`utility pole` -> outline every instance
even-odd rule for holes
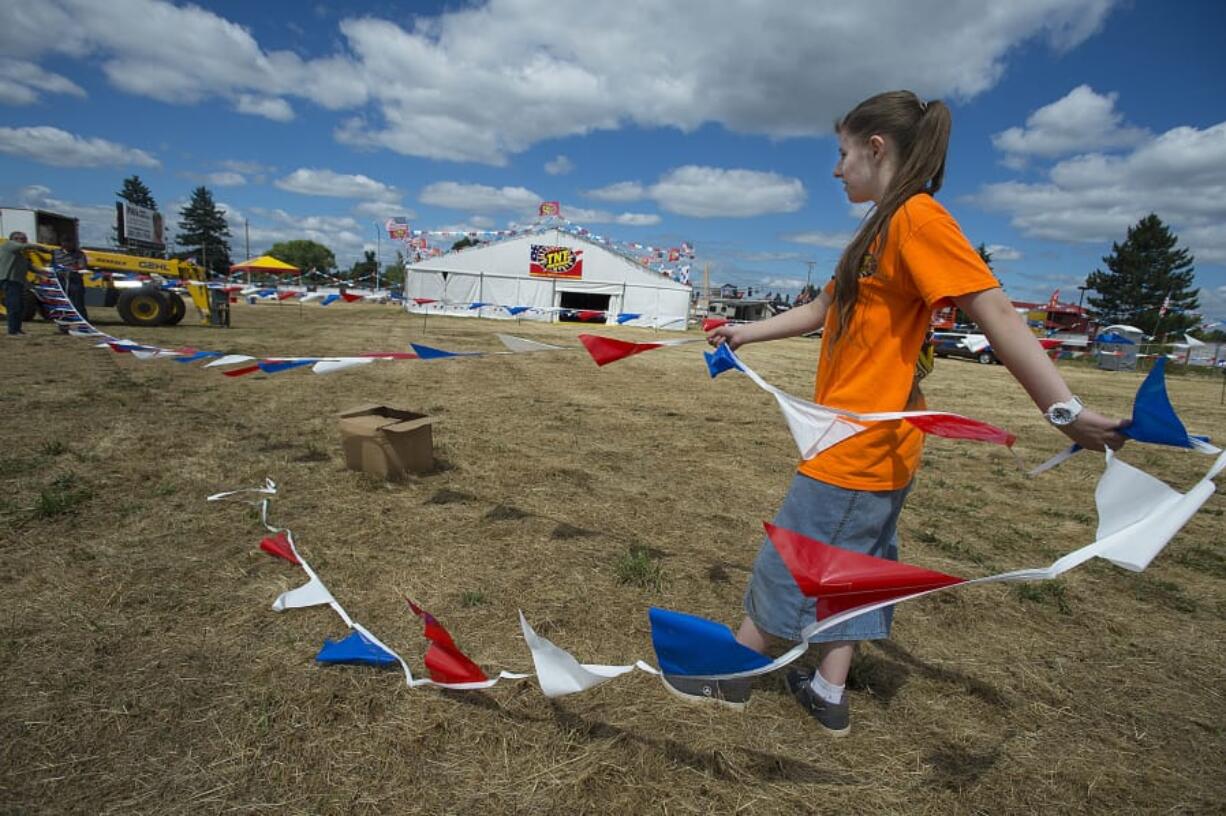
[[[379,288],[381,269],[381,229],[379,224],[375,221],[377,247],[376,252],[375,288],[376,292]]]
[[[805,261],[807,267],[806,286],[805,290],[806,294],[810,291],[812,287],[811,280],[814,267],[816,262],[812,260]]]

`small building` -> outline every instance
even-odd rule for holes
[[[710,301],[708,315],[716,317],[723,317],[731,320],[749,322],[761,320],[771,317],[775,314],[772,301],[764,300],[753,300],[741,298],[715,298]]]

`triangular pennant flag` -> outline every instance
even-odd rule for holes
[[[223,356],[220,352],[202,351],[195,351],[197,352],[187,354],[187,356],[181,356],[174,361],[178,363],[189,363],[196,362],[201,360],[215,357],[219,358]]]
[[[290,290],[291,291],[279,291],[276,296],[278,301],[283,301],[297,297],[302,293]]]
[[[204,368],[218,367],[251,361],[256,358],[248,355],[238,354],[227,354],[218,359],[205,364]]]
[[[945,438],[987,442],[1012,447],[1017,438],[1014,434],[985,422],[955,414],[938,412],[904,417],[906,421],[926,433]]]
[[[803,595],[817,599],[817,616],[819,620],[852,608],[965,582],[965,579],[890,560],[840,549],[792,531],[766,523],[766,534],[792,574]]]
[[[341,296],[337,294],[328,294],[323,298],[321,302],[321,306],[327,306],[341,299]]]
[[[497,338],[508,350],[516,353],[557,350],[563,350],[567,347],[558,346],[505,334],[496,334]]]
[[[846,417],[817,405],[791,396],[781,391],[774,391],[774,395],[787,423],[803,459],[810,459],[827,449],[864,430],[865,426],[852,421]]]
[[[424,636],[431,642],[423,659],[431,678],[435,683],[450,684],[458,684],[483,682],[489,679],[475,663],[461,652],[448,632],[432,615],[418,606],[412,600],[405,598],[411,609],[424,623]]]
[[[260,542],[260,549],[269,554],[283,559],[298,566],[301,562],[294,551],[287,532],[283,530],[273,536],[265,537]]]
[[[643,317],[641,313],[619,313],[616,318],[616,322],[620,325]]]
[[[526,306],[514,306],[510,307],[506,307],[506,309],[510,315],[517,316],[532,309],[534,307]]]
[[[703,320],[701,327],[703,332],[707,332],[713,329],[728,323],[727,318],[707,318]]]
[[[710,376],[714,378],[727,370],[743,370],[741,363],[732,353],[726,342],[717,346],[713,352],[703,352]]]
[[[352,631],[344,640],[336,641],[326,639],[315,659],[320,663],[341,664],[359,664],[383,667],[395,665],[399,662],[395,656],[357,631]]]
[[[282,360],[268,360],[262,361],[257,364],[258,368],[265,373],[271,374],[309,365],[316,363],[318,359],[306,359]]]
[[[660,608],[653,607],[648,611],[653,645],[660,668],[666,674],[705,676],[732,674],[760,668],[773,662],[769,657],[740,644],[727,626],[699,617]]]
[[[246,375],[260,370],[260,364],[253,364],[255,365],[246,366],[234,369],[229,369],[223,372],[223,375],[230,377],[237,377]]]
[[[621,359],[655,349],[663,347],[664,343],[635,343],[612,338],[585,334],[580,334],[578,338],[598,366],[603,366]]]
[[[482,352],[452,352],[414,343],[410,343],[411,347],[420,359],[424,360],[439,359],[451,357],[470,356],[480,356]]]
[[[1132,420],[1128,425],[1120,429],[1120,433],[1137,441],[1186,448],[1198,447],[1183,425],[1170,401],[1165,382],[1165,371],[1166,357],[1157,357],[1153,366],[1138,390],[1134,403]],[[1199,437],[1200,441],[1207,443],[1208,437]]]
[[[316,300],[321,300],[325,298],[325,294],[318,292],[310,292],[303,295],[300,302],[305,303],[312,302]]]
[[[633,670],[634,666],[619,666],[580,664],[572,655],[536,633],[520,610],[521,630],[532,655],[537,677],[543,693],[550,698],[581,692]]]
[[[289,609],[304,608],[320,605],[331,605],[335,608],[338,604],[332,594],[317,576],[310,574],[309,582],[295,589],[284,592],[273,602],[272,608],[279,612]]]
[[[345,292],[340,294],[340,296],[345,302],[350,303],[358,301],[363,299],[363,295],[354,294],[349,292]]]
[[[479,310],[485,307],[495,305],[490,303],[484,302],[476,301],[469,304],[468,309],[471,310]]]
[[[594,321],[598,319],[604,319],[606,313],[602,310],[579,310],[576,315],[580,321]]]
[[[438,302],[438,300],[433,298],[418,297],[412,298],[413,302],[417,305],[425,305]]]
[[[399,360],[418,359],[418,354],[411,352],[375,352],[371,353],[363,353],[358,357],[368,357],[374,359],[386,359]]]
[[[372,356],[368,357],[358,357],[342,358],[331,360],[323,360],[316,362],[312,370],[315,374],[327,374],[366,364],[372,363],[378,358]]]

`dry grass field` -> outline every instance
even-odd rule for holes
[[[206,494],[277,479],[272,520],[293,529],[302,551],[348,610],[409,660],[420,676],[425,642],[400,593],[421,601],[485,669],[532,670],[515,615],[521,607],[538,631],[587,662],[652,660],[646,609],[655,604],[736,624],[749,564],[791,476],[796,451],[771,398],[735,372],[710,381],[696,345],[652,352],[598,370],[583,351],[374,365],[321,377],[304,370],[231,379],[209,370],[109,353],[36,322],[31,340],[0,347],[0,409],[7,427],[0,468],[0,811],[7,813],[974,813],[1209,813],[1226,808],[1226,501],[1216,495],[1142,575],[1094,561],[1054,583],[955,590],[900,607],[892,640],[861,649],[852,676],[853,735],[841,741],[821,738],[773,676],[761,679],[746,713],[685,706],[639,671],[580,696],[549,702],[529,679],[465,694],[406,688],[398,671],[319,666],[312,659],[325,637],[343,636],[343,624],[325,607],[275,614],[270,602],[303,573],[258,551],[262,531],[250,506],[205,503]],[[1046,563],[1094,538],[1093,488],[1103,461],[1087,454],[1034,481],[1024,478],[1006,451],[997,447],[933,439],[900,529],[905,561],[969,577]],[[410,340],[457,350],[500,350],[495,331],[569,345],[580,327],[414,317],[385,306],[238,306],[232,328],[126,329],[97,314],[108,330],[146,342],[268,354],[352,353],[406,349]],[[438,472],[391,486],[343,468],[335,413],[368,400],[394,403],[434,415]],[[1064,446],[1003,368],[946,359],[926,384],[930,405],[995,422],[1018,433],[1017,451],[1033,465]],[[744,358],[770,381],[798,395],[810,394],[818,341],[799,339],[745,349]],[[1172,375],[1169,392],[1191,430],[1226,435],[1220,379]],[[1072,389],[1105,412],[1126,416],[1141,375],[1065,367]],[[1207,456],[1132,445],[1124,458],[1184,491],[1205,473]],[[650,339],[651,332],[600,328],[624,339]]]

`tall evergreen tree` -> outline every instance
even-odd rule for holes
[[[1178,239],[1156,214],[1151,213],[1129,229],[1124,243],[1113,243],[1111,255],[1102,257],[1108,271],[1096,270],[1088,276],[1086,285],[1098,294],[1087,298],[1091,315],[1101,324],[1121,323],[1135,326],[1150,335],[1180,333],[1197,324],[1200,318],[1193,313],[1199,306],[1198,297],[1199,289],[1191,288],[1194,278],[1193,258],[1186,249],[1176,249]]]
[[[175,238],[180,247],[198,249],[199,260],[216,274],[227,274],[232,263],[229,244],[230,232],[224,211],[217,208],[211,193],[205,186],[194,189],[190,202],[180,212],[179,233]]]
[[[150,190],[141,180],[137,174],[124,179],[122,189],[117,193],[118,197],[127,201],[132,204],[153,210],[157,210],[157,204]]]

